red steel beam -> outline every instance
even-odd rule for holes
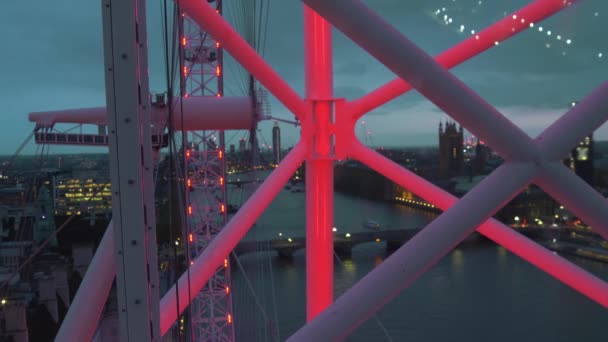
[[[313,126],[306,125],[307,130],[312,128],[315,139],[312,152],[306,163],[306,279],[307,320],[311,320],[315,317],[333,302],[333,212],[334,208],[333,169],[333,161],[331,157],[331,143],[329,129],[331,122],[332,107],[330,102],[333,95],[332,48],[331,25],[319,15],[308,7],[304,5],[304,37],[306,88],[306,97],[312,104],[312,117],[306,119],[314,122]]]

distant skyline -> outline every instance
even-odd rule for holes
[[[98,2],[57,0],[50,4],[28,0],[4,4],[0,16],[0,30],[5,48],[0,59],[0,95],[4,108],[0,121],[0,155],[11,155],[35,126],[26,120],[28,112],[101,106],[105,104],[100,6]],[[582,98],[608,78],[608,42],[604,38],[608,8],[608,2],[600,0],[586,0],[545,21],[454,69],[454,73],[529,135],[534,136],[568,110],[568,103]],[[501,17],[527,4],[529,0],[496,1],[450,0],[407,1],[397,0],[368,1],[371,7],[408,37],[432,55],[437,54],[471,35],[471,30],[479,31]],[[364,119],[376,146],[424,146],[437,145],[437,125],[449,117],[417,93],[411,92],[367,115]],[[299,94],[303,95],[303,75],[302,5],[299,0],[271,1],[265,56],[268,62]],[[337,31],[334,35],[335,97],[356,98],[393,79],[393,74]],[[150,91],[165,92],[164,67],[160,8],[157,3],[148,2],[148,37],[150,68]],[[243,95],[241,78],[233,61],[227,57],[225,70],[226,95]],[[290,146],[297,141],[299,130],[290,125],[281,125],[282,147]],[[271,101],[272,115],[286,119],[294,117],[272,97]],[[83,152],[103,152],[103,149],[52,147],[50,153]],[[272,122],[267,121],[260,124],[264,140],[270,143]],[[608,126],[604,125],[594,135],[599,140],[608,140]],[[33,154],[37,149],[31,142],[22,153]],[[245,133],[226,133],[236,141]],[[359,123],[357,132],[363,142],[363,129]],[[225,5],[227,18],[231,19],[229,6]],[[444,22],[444,15],[453,22]]]

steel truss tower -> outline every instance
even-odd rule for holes
[[[227,222],[227,208],[225,179],[225,140],[223,131],[193,131],[189,135],[183,134],[183,142],[185,153],[185,166],[187,217],[184,241],[188,243],[189,261],[197,258]],[[223,97],[223,76],[222,53],[220,43],[200,28],[198,24],[182,12],[180,19],[180,38],[181,94],[183,98],[202,96]],[[200,292],[187,293],[192,300],[190,315],[191,338],[195,341],[234,341],[234,334],[231,296],[230,265],[228,256]],[[214,2],[216,12],[222,14],[222,1],[218,0]]]

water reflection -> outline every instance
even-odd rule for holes
[[[504,262],[506,260],[507,256],[507,251],[504,247],[500,246],[497,247],[497,251],[498,259],[502,262]]]
[[[378,255],[376,255],[374,259],[374,265],[375,267],[381,264],[384,260],[384,258],[382,256]]]
[[[452,266],[452,270],[456,273],[462,273],[463,265],[464,263],[463,258],[463,254],[461,250],[457,248],[452,252],[451,256]]]
[[[348,274],[354,278],[356,275],[356,270],[357,272],[356,264],[350,259],[346,259],[348,260],[343,260],[342,263],[343,268],[346,272]]]

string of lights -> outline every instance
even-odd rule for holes
[[[574,39],[571,34],[556,29],[547,24],[543,25],[533,22],[528,22],[529,27],[531,28],[530,32],[534,32],[544,40],[544,47],[548,49],[552,48],[561,49],[561,56],[567,56],[567,48],[574,46]],[[465,20],[456,20],[456,9],[450,10],[449,6],[436,9],[433,14],[439,22],[446,26],[455,27],[456,32],[463,34],[469,34],[480,40],[479,31],[474,24],[465,23]],[[528,23],[526,18],[512,14],[513,23],[519,25]],[[597,49],[593,54],[592,58],[598,60],[602,60],[605,55],[601,49]],[[600,16],[599,11],[593,11],[590,17],[595,18]],[[479,14],[480,9],[471,9],[470,13]],[[477,7],[481,7],[485,3],[480,0],[477,3]],[[499,45],[501,41],[495,41],[495,45]],[[508,15],[507,12],[503,12],[503,16]],[[457,1],[452,1],[453,5]],[[515,25],[512,30],[516,30]]]

